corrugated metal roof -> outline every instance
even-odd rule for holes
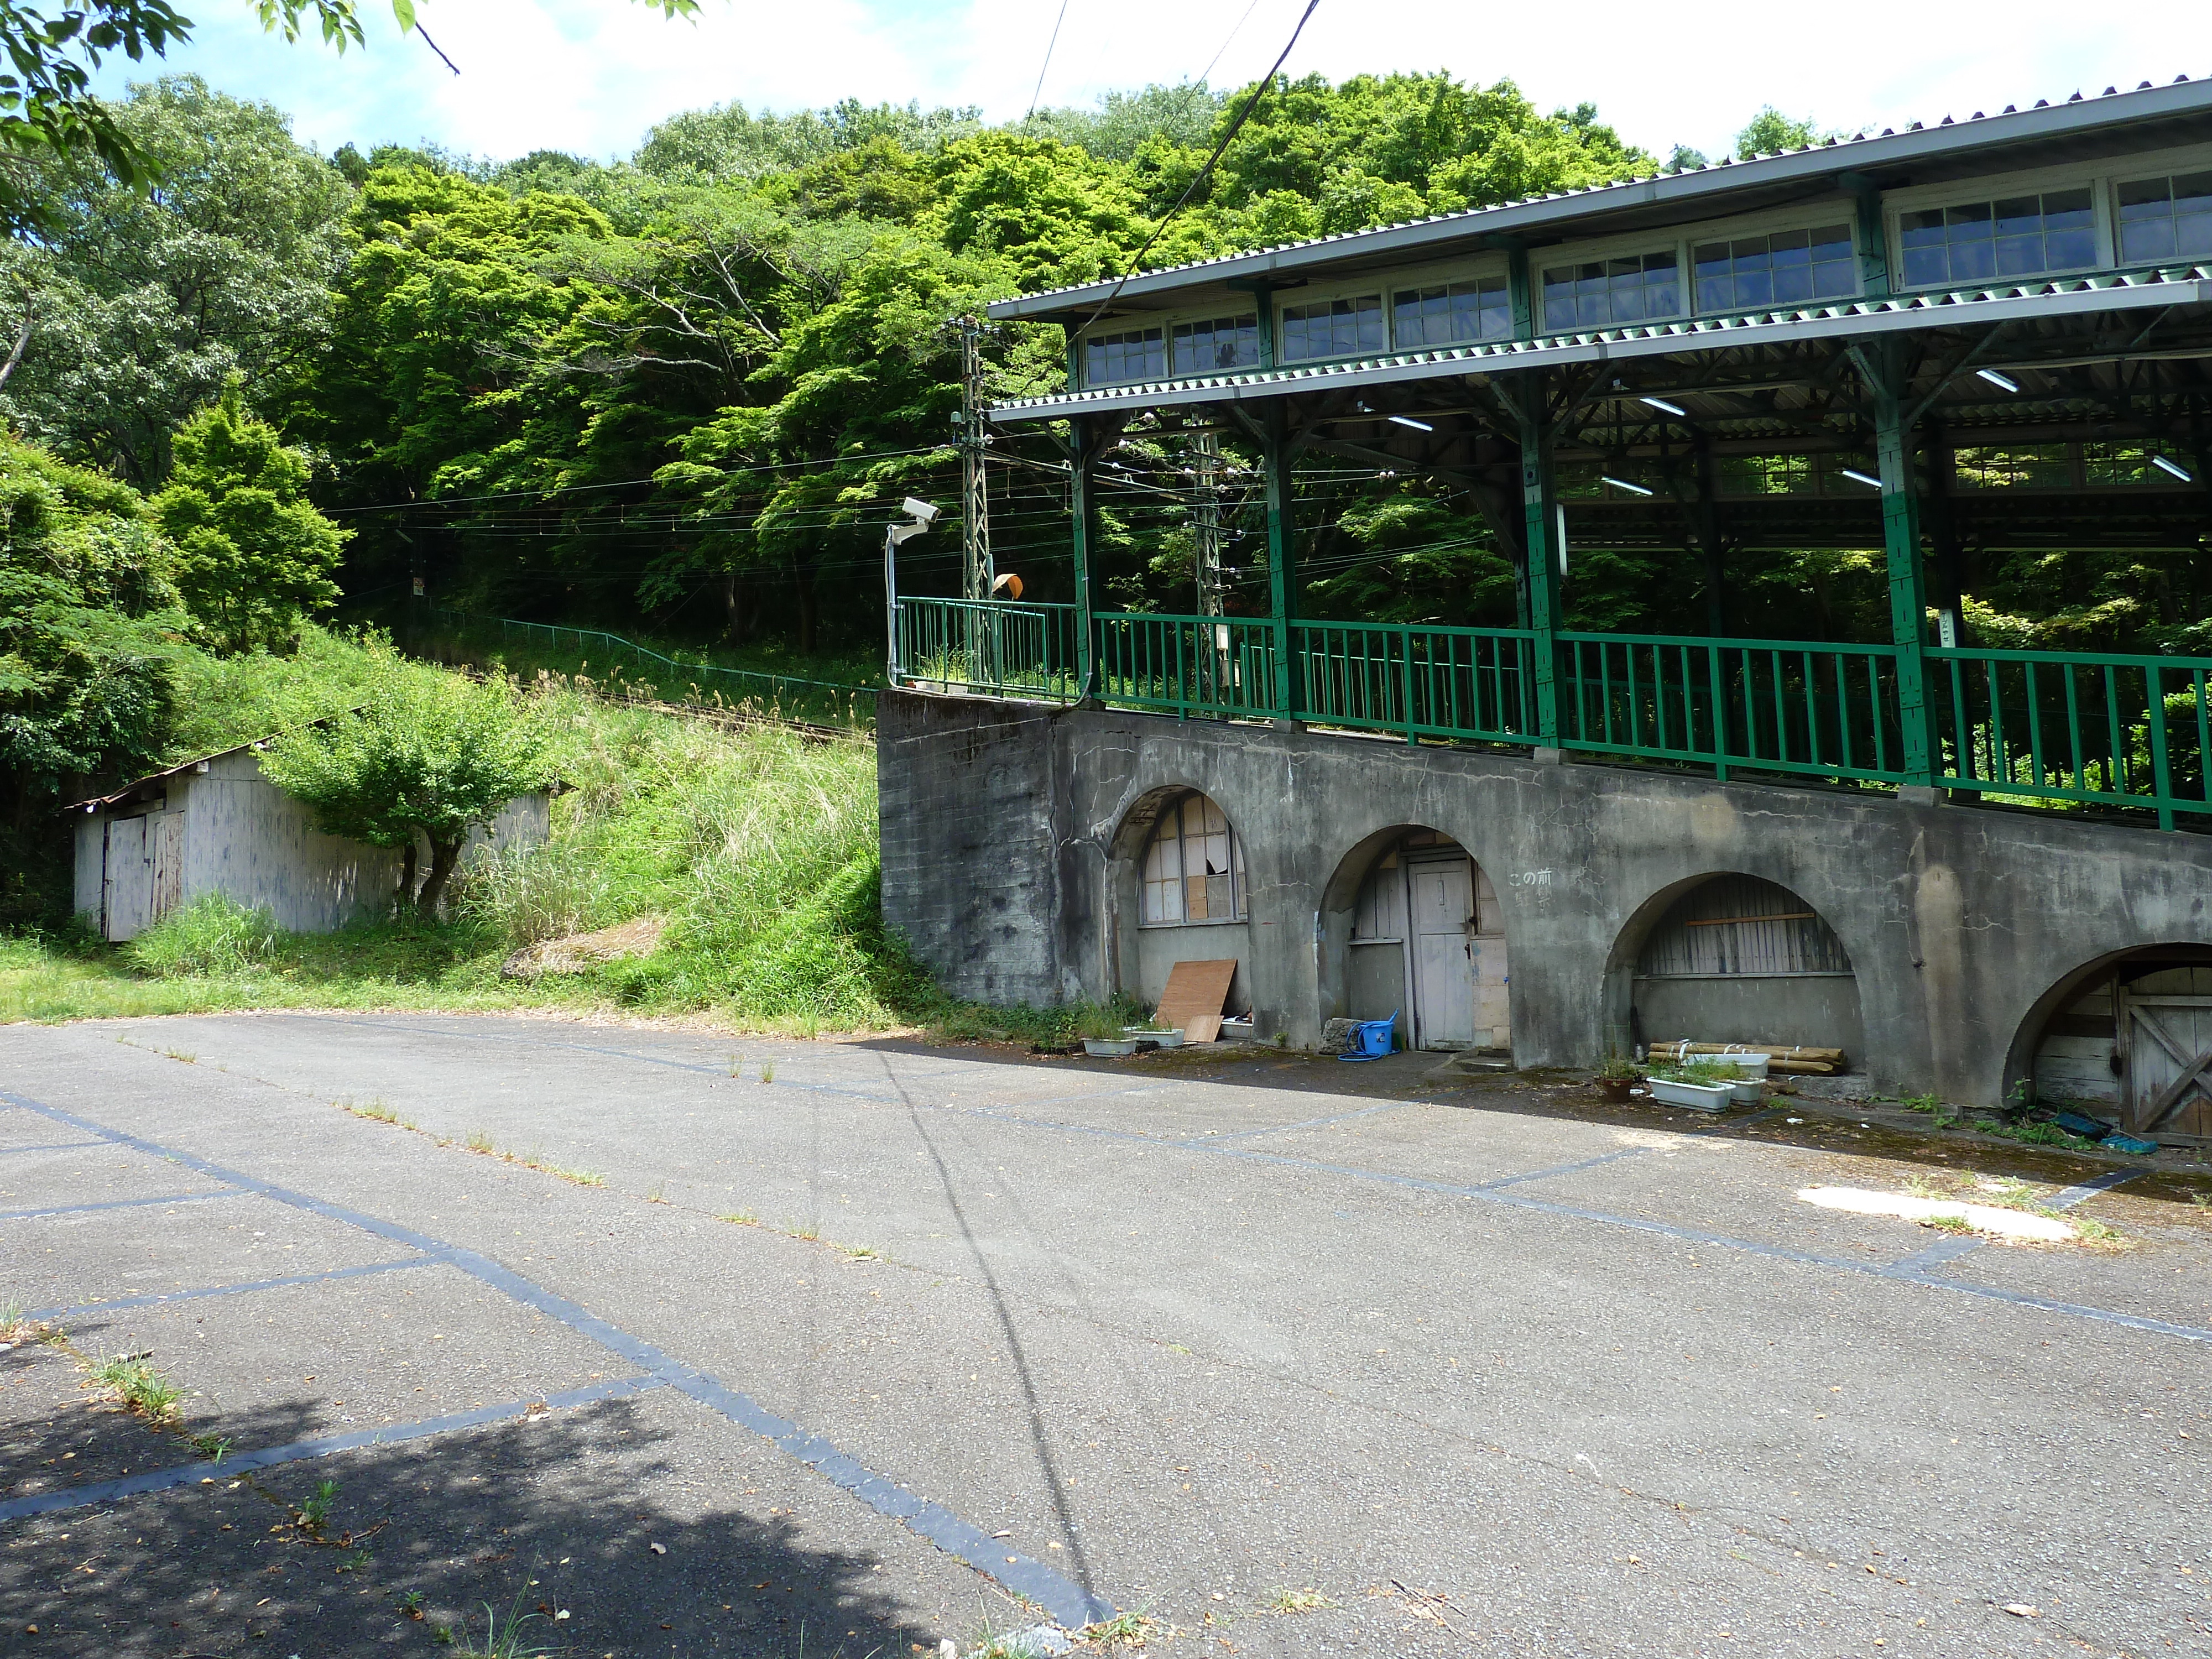
[[[2163,88],[2146,82],[2130,93],[2107,87],[2103,94],[1987,115],[1978,110],[1966,118],[1855,135],[1801,149],[1630,179],[1233,254],[1138,274],[1119,284],[1118,302],[1241,278],[1304,270],[1332,263],[1389,256],[1441,257],[1451,246],[1492,235],[1562,233],[1576,221],[1638,207],[1680,209],[1686,217],[1733,194],[1821,179],[1841,170],[1861,171],[1969,155],[1975,151],[2082,139],[2101,130],[2187,116],[2212,116],[2212,80],[2180,76]],[[1116,278],[1035,292],[988,307],[994,319],[1049,318],[1097,305],[1116,292]]]
[[[1752,344],[1948,325],[1971,308],[1977,322],[2049,318],[2141,307],[2212,302],[2212,265],[2191,265],[2142,272],[2111,273],[2003,288],[1938,292],[1728,317],[1693,319],[1613,330],[1435,348],[1358,360],[1088,389],[1004,403],[987,411],[995,421],[1035,420],[1130,407],[1229,401],[1279,395],[1311,385],[1384,383]]]
[[[186,760],[138,778],[109,793],[75,802],[59,810],[64,812],[90,811],[125,802],[144,787],[196,770],[216,760],[250,750],[258,750],[270,739],[268,736]]]

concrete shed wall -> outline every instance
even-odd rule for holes
[[[1887,1093],[1936,1091],[1960,1103],[1996,1103],[2030,1066],[2041,1016],[2070,1000],[2088,967],[2148,945],[2212,942],[2212,838],[2087,823],[2059,814],[1905,802],[1865,792],[1770,786],[1261,726],[890,692],[879,700],[885,916],[954,993],[994,1001],[1040,1003],[1142,988],[1123,941],[1134,932],[1132,815],[1167,787],[1200,788],[1219,804],[1243,841],[1250,905],[1245,968],[1261,1035],[1311,1047],[1324,1020],[1383,990],[1351,964],[1352,862],[1394,826],[1428,825],[1455,840],[1493,878],[1511,957],[1511,1049],[1521,1066],[1583,1066],[1627,1043],[1636,961],[1648,932],[1689,886],[1719,874],[1753,875],[1796,893],[1832,927],[1853,964],[1869,1081]]]

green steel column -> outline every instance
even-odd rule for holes
[[[1514,394],[1517,401],[1525,530],[1523,585],[1528,626],[1535,635],[1534,673],[1539,742],[1544,747],[1557,747],[1559,730],[1557,679],[1560,568],[1564,554],[1563,526],[1553,477],[1551,429],[1545,413],[1547,374],[1537,369],[1519,375]]]
[[[1838,181],[1853,192],[1856,207],[1857,251],[1862,278],[1863,295],[1869,299],[1885,299],[1892,294],[1886,222],[1881,188],[1872,180],[1858,173],[1844,173]]]
[[[1292,643],[1298,596],[1289,448],[1280,408],[1270,408],[1265,418],[1263,453],[1272,627],[1276,661],[1273,695],[1276,715],[1287,720],[1297,717],[1299,687],[1294,670]]]
[[[1093,465],[1097,448],[1090,422],[1078,416],[1070,420],[1067,444],[1070,478],[1072,566],[1076,610],[1079,696],[1088,700],[1097,696],[1099,676],[1096,658],[1090,562],[1095,521],[1092,494]]]
[[[1904,406],[1909,390],[1903,342],[1892,337],[1854,352],[1863,372],[1866,372],[1875,416],[1877,471],[1881,481],[1881,506],[1905,784],[1932,787],[1934,755],[1925,655],[1925,599],[1920,544],[1919,512],[1910,434],[1905,423]]]
[[[1509,299],[1511,310],[1513,338],[1523,342],[1535,337],[1536,307],[1527,249],[1516,245],[1507,248]]]

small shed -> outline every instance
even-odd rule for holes
[[[398,889],[404,853],[325,834],[314,827],[311,809],[262,775],[258,742],[184,763],[67,809],[75,825],[75,908],[112,942],[131,939],[175,908],[210,892],[223,893],[241,905],[268,909],[279,928],[299,933],[328,933],[358,917],[381,913]],[[514,797],[488,828],[472,833],[463,861],[483,850],[541,845],[550,834],[550,793],[540,791]],[[428,848],[418,848],[418,868],[427,867]]]

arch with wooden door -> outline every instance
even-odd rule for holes
[[[1413,1048],[1510,1052],[1510,962],[1503,912],[1489,876],[1460,842],[1438,830],[1416,825],[1388,829],[1364,839],[1342,861],[1324,893],[1322,921],[1339,921],[1325,942],[1340,959],[1340,972],[1326,976],[1323,993],[1336,1013],[1360,1019],[1381,1019],[1397,1011],[1402,1040]]]
[[[1632,964],[1627,1036],[1634,1042],[1652,1045],[1674,1041],[1838,1049],[1849,1062],[1863,1055],[1864,1035],[1856,972],[1848,951],[1826,919],[1792,890],[1770,879],[1740,872],[1717,872],[1679,883],[1654,896],[1626,927],[1614,961]]]
[[[2212,1145],[2212,944],[2168,944],[2116,953],[2075,969],[2045,994],[2024,1025],[2014,1066],[2039,1103],[2069,1106],[2111,1121],[2136,1136],[2179,1146]],[[2026,1066],[2017,1061],[2030,1043]]]

